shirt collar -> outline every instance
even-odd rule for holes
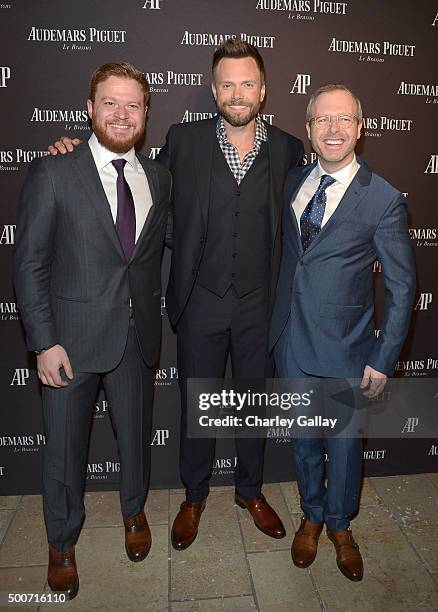
[[[111,163],[112,160],[120,158],[124,159],[132,166],[134,170],[138,170],[138,161],[135,152],[135,148],[133,147],[127,152],[122,154],[114,153],[102,145],[98,140],[95,134],[93,132],[88,142],[90,148],[98,170],[99,171]]]
[[[336,172],[330,174],[336,181],[348,187],[358,170],[360,166],[357,160],[356,156],[354,156],[352,161],[346,166],[340,170]],[[319,159],[315,168],[313,178],[318,181],[322,176],[329,174],[322,168]]]
[[[259,144],[263,141],[268,141],[268,136],[267,129],[259,114],[256,117],[256,128],[255,135],[254,144],[258,143]],[[216,125],[216,134],[219,141],[223,144],[229,144],[228,140],[224,121],[222,116],[220,115]]]

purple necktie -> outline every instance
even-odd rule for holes
[[[117,205],[116,228],[127,262],[130,258],[135,247],[135,233],[136,229],[135,210],[132,193],[124,175],[124,167],[126,163],[125,159],[116,159],[111,162],[117,171]]]

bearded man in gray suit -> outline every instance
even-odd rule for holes
[[[151,420],[155,364],[159,356],[161,320],[160,305],[161,287],[160,268],[172,178],[166,169],[136,153],[134,148],[144,135],[149,89],[143,73],[127,62],[101,65],[92,75],[87,105],[93,133],[89,141],[78,146],[72,155],[37,159],[31,165],[19,200],[14,269],[16,291],[27,336],[28,350],[36,352],[38,375],[41,381],[46,444],[43,469],[43,505],[49,544],[48,583],[53,590],[67,592],[70,599],[77,594],[79,585],[74,549],[85,516],[83,495],[93,403],[101,380],[108,400],[120,458],[120,499],[125,528],[125,548],[131,561],[143,561],[151,547],[151,535],[143,509],[149,484]]]

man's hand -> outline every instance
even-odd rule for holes
[[[65,374],[70,380],[73,379],[73,373],[68,356],[65,350],[61,345],[57,344],[44,352],[37,356],[37,370],[38,376],[42,383],[49,386],[57,388],[68,386],[68,382],[63,380],[60,375],[60,368],[64,368]]]
[[[386,384],[388,376],[376,370],[367,364],[364,369],[363,379],[362,380],[360,386],[361,389],[366,389],[363,393],[364,397],[373,398],[380,394],[383,390]]]
[[[73,151],[75,146],[79,145],[82,141],[76,137],[72,139],[66,136],[62,136],[59,140],[54,143],[54,145],[51,145],[47,148],[51,155],[57,155],[59,151],[62,155]]]

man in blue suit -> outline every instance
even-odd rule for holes
[[[314,164],[292,170],[286,180],[283,219],[283,252],[269,341],[280,377],[310,380],[316,386],[326,379],[361,379],[359,395],[372,397],[380,393],[393,370],[408,329],[415,289],[415,272],[407,225],[407,204],[402,194],[380,177],[371,171],[363,160],[355,156],[354,149],[362,129],[362,111],[359,99],[343,85],[327,85],[316,91],[309,101],[306,120],[308,136],[319,159]],[[362,580],[363,564],[359,549],[349,529],[349,519],[358,509],[362,468],[362,440],[358,437],[330,436],[326,438],[297,437],[293,444],[297,478],[304,515],[292,545],[292,560],[297,567],[308,567],[316,557],[318,540],[324,523],[336,550],[338,567],[349,580]],[[381,262],[386,291],[384,313],[379,338],[375,337],[373,319],[374,308],[372,263],[377,259]],[[324,483],[324,449],[328,453],[327,488]]]

